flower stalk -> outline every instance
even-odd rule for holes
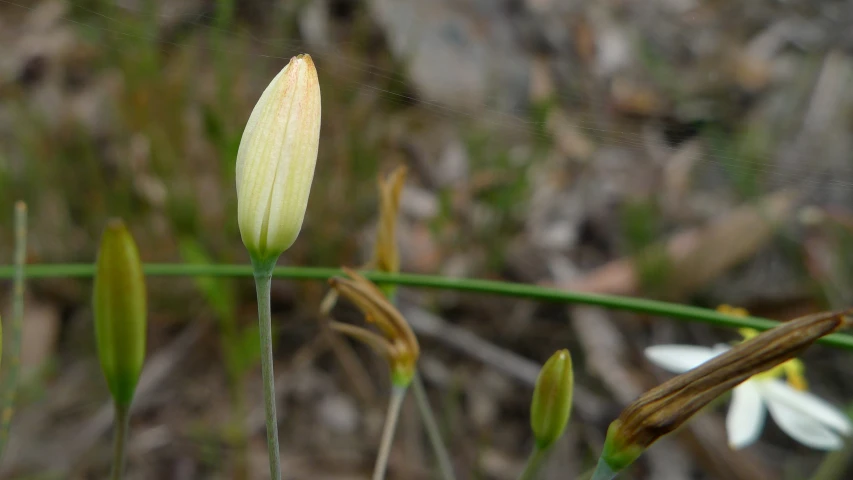
[[[124,468],[126,461],[126,455],[129,424],[129,406],[114,404],[114,416],[114,437],[113,460],[110,478],[112,480],[120,480],[123,476]]]
[[[271,313],[271,300],[270,296],[272,279],[270,266],[256,265],[255,283],[256,287],[261,355],[260,357],[262,373],[263,395],[268,452],[270,467],[270,475],[272,479],[281,479],[281,468],[275,393],[273,359]]]
[[[532,451],[527,460],[523,471],[518,480],[534,480],[536,479],[547,455],[547,450],[535,446]]]
[[[436,458],[440,475],[443,480],[455,480],[455,475],[449,453],[443,440],[441,432],[437,423],[432,409],[420,374],[416,372],[412,384],[413,391],[424,425],[426,432]]]
[[[373,473],[372,480],[383,480],[385,476],[397,423],[399,418],[400,411],[408,389],[409,387],[395,384],[392,388],[389,401],[378,454],[376,460]]]

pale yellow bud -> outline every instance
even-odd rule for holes
[[[293,57],[285,68],[276,76],[265,90],[252,111],[240,143],[236,165],[236,180],[238,204],[238,222],[242,239],[255,263],[273,264],[280,254],[292,245],[301,229],[314,172],[318,149],[321,114],[320,89],[316,70],[310,56],[306,54]]]

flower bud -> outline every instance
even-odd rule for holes
[[[573,374],[571,358],[568,350],[564,349],[556,352],[543,366],[537,379],[531,405],[531,426],[536,442],[537,448],[544,450],[550,447],[563,433],[570,417],[573,392]]]
[[[117,405],[126,407],[130,405],[143,366],[146,341],[146,286],[137,247],[131,235],[120,220],[111,220],[103,233],[98,255],[93,297],[94,323],[99,360],[110,391]]]
[[[293,58],[272,81],[263,93],[252,111],[240,143],[236,165],[236,183],[238,203],[238,222],[242,239],[255,263],[267,264],[274,263],[278,256],[292,245],[301,229],[314,172],[318,149],[321,114],[320,89],[316,70],[310,55],[300,55]]]

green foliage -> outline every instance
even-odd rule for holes
[[[763,175],[766,169],[765,163],[770,156],[772,146],[772,134],[762,122],[749,122],[734,134],[727,134],[716,128],[709,129],[706,134],[710,141],[712,151],[716,162],[721,166],[739,195],[745,199],[752,199],[758,197],[761,193],[764,180]]]
[[[671,278],[671,268],[665,244],[660,241],[661,220],[657,205],[650,201],[643,200],[627,203],[622,207],[621,214],[622,236],[627,243],[629,254],[633,257],[635,267],[638,273],[641,285],[646,292],[653,295],[663,294],[667,289],[667,285]]]
[[[256,366],[260,356],[258,329],[256,321],[244,327],[239,324],[236,313],[237,309],[237,300],[232,280],[223,277],[205,276],[198,276],[193,279],[196,286],[215,314],[219,327],[224,358],[231,383],[239,384],[243,375],[250,369]],[[210,264],[215,263],[198,240],[192,237],[182,237],[179,243],[180,253],[184,261],[190,264]]]

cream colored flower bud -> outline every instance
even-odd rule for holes
[[[310,56],[306,54],[293,57],[285,68],[276,76],[265,90],[252,111],[240,143],[236,165],[236,181],[238,204],[238,222],[242,239],[254,262],[269,265],[274,263],[278,256],[292,245],[301,229],[314,172],[318,149],[321,114],[320,89],[316,70]]]

